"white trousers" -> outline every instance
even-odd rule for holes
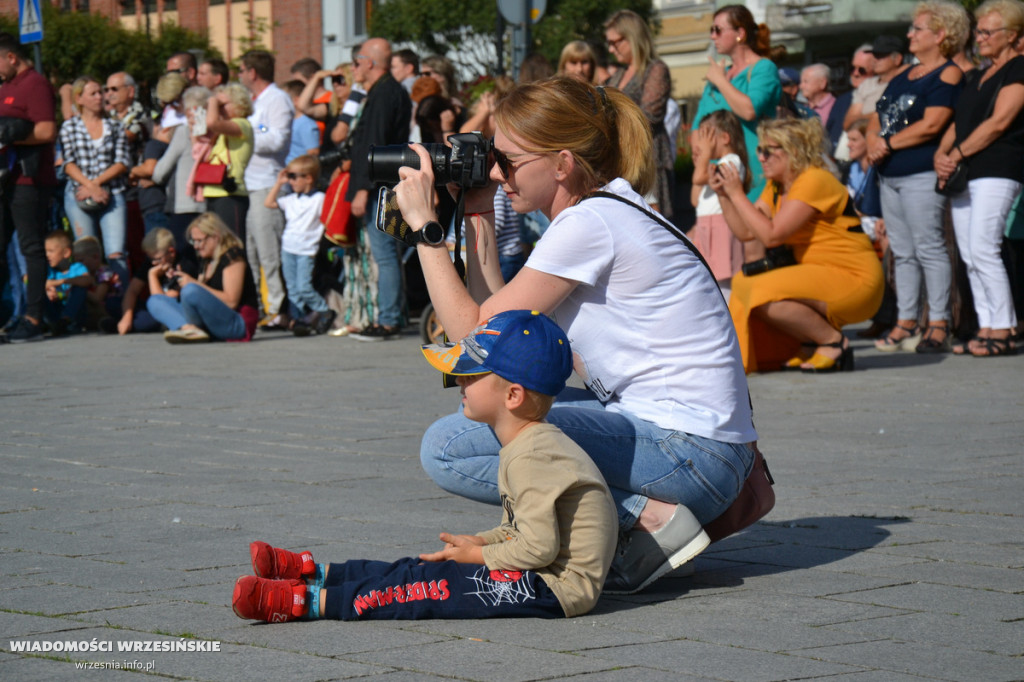
[[[1015,327],[1017,323],[1008,276],[1001,255],[1001,246],[1008,213],[1022,186],[1018,181],[1002,178],[981,178],[969,181],[967,190],[951,200],[951,212],[958,249],[966,267],[980,328],[1005,329]]]

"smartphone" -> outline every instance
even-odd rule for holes
[[[331,76],[332,84],[336,86],[339,85],[344,85],[346,82],[345,76],[341,74]]]
[[[378,196],[377,205],[376,228],[382,232],[404,243],[408,243],[407,237],[413,230],[404,219],[398,206],[397,196],[393,189],[386,187],[381,187]]]
[[[192,110],[192,135],[198,137],[206,134],[207,130],[206,111],[205,107],[196,106]]]

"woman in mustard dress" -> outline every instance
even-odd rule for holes
[[[788,250],[793,257],[774,261],[785,263],[754,274],[748,266],[734,278],[730,310],[740,344],[745,371],[749,372],[796,368],[809,373],[853,369],[853,353],[840,328],[869,318],[878,310],[883,292],[883,273],[868,236],[863,232],[845,187],[824,167],[823,152],[824,129],[817,120],[783,119],[760,124],[758,152],[768,183],[755,205],[744,195],[742,181],[733,168],[720,166],[710,184],[720,196],[724,217],[740,241],[758,240],[768,249]]]

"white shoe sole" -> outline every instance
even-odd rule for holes
[[[607,589],[603,591],[607,594],[616,594],[621,595],[634,594],[643,590],[658,579],[673,570],[685,564],[703,552],[710,545],[710,539],[706,532],[702,530],[692,540],[672,555],[636,588],[631,590],[619,590]]]

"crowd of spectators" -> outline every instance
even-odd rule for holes
[[[454,132],[479,131],[493,137],[495,106],[516,84],[499,75],[491,89],[462,102],[454,63],[439,54],[424,57],[375,37],[353,49],[351,62],[326,69],[310,58],[299,60],[279,88],[273,55],[257,49],[243,55],[235,77],[221,59],[198,62],[190,52],[170,56],[149,108],[131,74],[85,75],[55,91],[36,74],[15,38],[0,37],[0,121],[29,121],[21,130],[3,129],[11,191],[3,191],[3,256],[8,266],[5,339],[15,343],[87,329],[123,334],[165,329],[168,342],[252,338],[252,328],[384,340],[397,337],[408,320],[402,244],[373,229],[378,204],[365,156],[372,145],[445,142]],[[1001,248],[1016,219],[1023,172],[1017,155],[1024,143],[1024,4],[1016,0],[988,0],[971,16],[947,0],[928,0],[917,7],[906,39],[886,33],[853,51],[847,88],[823,62],[799,70],[773,63],[770,31],[742,5],[721,6],[713,16],[705,87],[688,128],[696,168],[692,182],[697,221],[691,233],[732,308],[746,371],[851,369],[852,352],[841,328],[874,317],[868,335],[880,351],[952,352],[984,356],[1015,353],[1018,329],[1015,300]],[[656,176],[644,201],[670,218],[679,117],[668,68],[656,53],[649,25],[632,11],[618,11],[604,25],[606,45],[567,43],[556,68],[534,53],[521,64],[520,84],[558,74],[621,90],[642,109],[652,136]],[[549,222],[538,210],[520,216],[499,186],[493,210],[503,278],[510,281]],[[225,336],[201,321],[167,320],[167,299],[184,308],[192,284],[204,288],[242,320]],[[89,276],[59,277],[63,314],[54,307],[56,266],[76,264],[81,253],[100,251]],[[240,261],[235,269],[252,281],[227,295],[209,280]],[[73,238],[68,262],[50,257],[48,235],[65,229]],[[77,288],[89,293],[88,305],[78,303]]]
[[[853,52],[847,89],[834,94],[832,69],[824,63],[809,64],[800,71],[772,64],[768,27],[755,24],[747,8],[737,5],[722,7],[714,15],[710,37],[721,60],[711,56],[706,85],[694,120],[691,141],[696,165],[693,196],[699,219],[691,234],[712,266],[730,306],[747,372],[780,369],[813,372],[853,370],[853,354],[842,327],[874,317],[872,325],[857,335],[876,339],[875,347],[882,352],[957,353],[986,357],[1015,353],[1019,332],[1016,311],[1024,302],[1021,291],[1013,292],[1007,267],[1014,267],[1013,234],[1024,172],[1019,156],[1024,139],[1024,4],[1016,0],[988,0],[969,15],[961,5],[943,0],[928,0],[917,5],[905,38],[884,34]],[[722,110],[742,128],[745,144],[736,145],[737,129],[721,118]],[[744,182],[744,170],[751,169],[752,181]],[[736,258],[737,239],[743,256]]]

